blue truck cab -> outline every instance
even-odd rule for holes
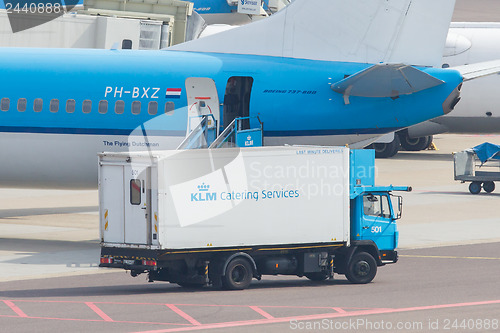
[[[393,194],[394,191],[412,191],[411,187],[404,186],[375,186],[375,150],[350,150],[350,204],[351,226],[351,253],[361,250],[371,254],[376,260],[378,267],[388,263],[395,263],[398,259],[397,251],[399,234],[396,222],[402,216],[402,197]]]

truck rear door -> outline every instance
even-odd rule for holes
[[[142,244],[146,245],[151,243],[150,237],[151,231],[150,207],[148,195],[150,193],[149,168],[141,170],[133,166],[128,165],[124,167],[125,175],[125,201],[124,206],[125,210],[124,227],[125,231],[124,236],[124,242],[128,244]]]
[[[101,166],[100,184],[101,218],[101,229],[102,241],[107,243],[148,245],[151,243],[151,168],[131,165],[121,165],[105,164]]]

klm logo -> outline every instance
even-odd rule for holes
[[[191,201],[201,201],[199,202],[206,201],[215,201],[217,197],[216,193],[212,192],[208,192],[210,187],[210,185],[206,185],[205,183],[201,183],[203,184],[197,186],[198,192],[192,193],[191,194]]]
[[[247,138],[246,142],[245,140],[245,146],[253,146],[254,142],[251,136],[250,135]]]

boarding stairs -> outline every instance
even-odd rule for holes
[[[217,126],[217,122],[212,114],[208,114],[199,116],[199,123],[189,134],[178,147],[177,149],[197,149],[208,148],[212,149],[216,148],[237,147],[254,147],[263,146],[263,124],[258,117],[244,117],[236,118],[217,136],[216,132]]]

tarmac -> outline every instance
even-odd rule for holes
[[[254,280],[249,288],[243,291],[229,291],[210,288],[190,289],[163,282],[148,283],[144,275],[134,278],[122,270],[98,268],[99,252],[97,191],[24,190],[0,189],[1,208],[0,213],[0,324],[3,330],[11,332],[48,332],[61,331],[84,332],[177,332],[181,331],[254,332],[332,331],[341,332],[444,332],[452,331],[495,332],[500,330],[500,293],[498,287],[500,272],[500,239],[498,211],[500,192],[469,194],[467,185],[453,180],[453,153],[487,141],[500,145],[500,135],[481,136],[444,134],[434,137],[439,151],[401,152],[392,159],[376,159],[377,184],[411,185],[414,191],[401,193],[404,199],[403,218],[397,222],[400,233],[399,262],[379,268],[375,281],[365,285],[352,285],[342,276],[319,283],[292,276],[264,276],[261,281]]]
[[[482,136],[445,134],[434,137],[438,151],[400,152],[394,159],[376,159],[376,183],[382,185],[407,185],[413,187],[413,192],[401,194],[404,200],[403,217],[398,223],[400,234],[400,249],[424,248],[451,245],[471,244],[500,241],[500,231],[497,214],[500,191],[475,195],[469,194],[467,185],[453,180],[453,159],[452,152],[466,149],[486,141],[500,144],[500,135]],[[99,251],[99,237],[98,194],[96,190],[79,191],[9,189],[0,189],[0,199],[2,203],[0,214],[0,281],[13,281],[25,279],[86,274],[99,274],[110,270],[98,269]]]

